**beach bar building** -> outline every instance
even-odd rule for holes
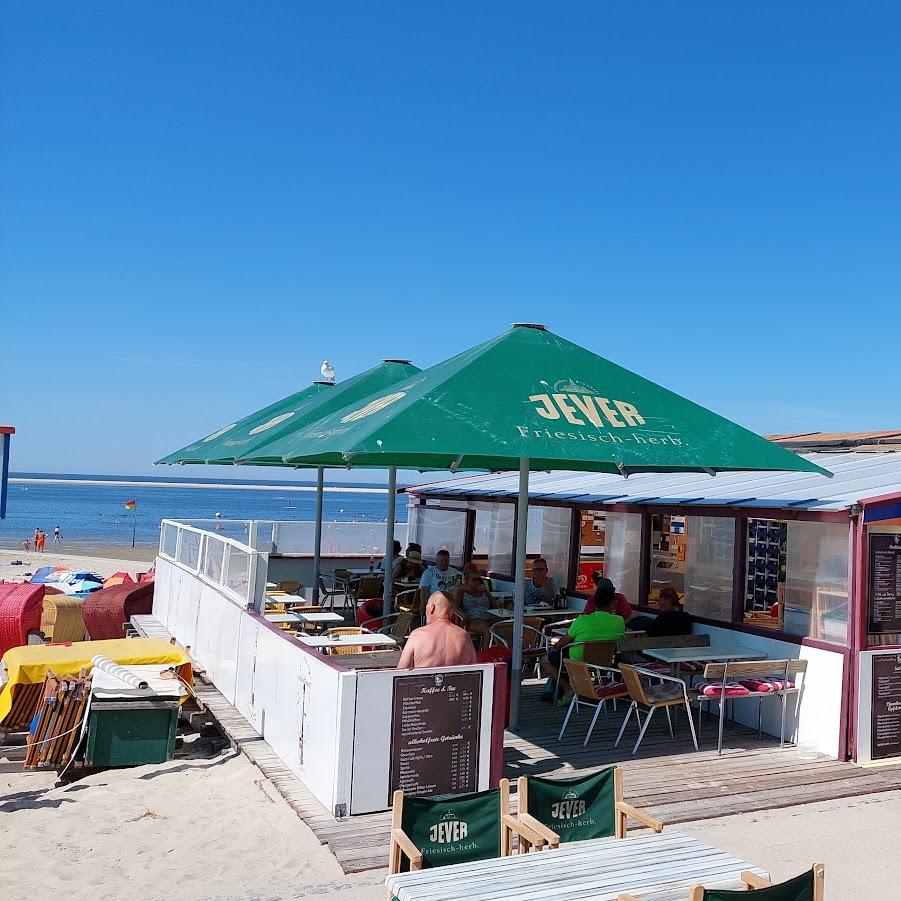
[[[794,473],[642,474],[625,478],[604,474],[536,472],[530,477],[529,558],[544,557],[558,586],[573,586],[588,596],[591,574],[601,570],[640,612],[652,615],[658,589],[671,584],[684,597],[684,609],[695,618],[694,631],[711,633],[711,643],[759,651],[769,658],[805,658],[809,664],[798,726],[798,744],[836,758],[866,762],[901,757],[901,452],[899,431],[860,435],[780,436],[777,440],[808,457],[835,475]],[[410,488],[409,537],[422,545],[424,556],[431,557],[440,546],[449,548],[455,564],[472,559],[496,579],[512,579],[517,474],[492,474],[450,479]],[[734,717],[756,727],[757,712],[752,705],[735,705]],[[778,712],[774,705],[764,720],[764,730],[779,735]]]

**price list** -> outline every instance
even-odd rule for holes
[[[878,533],[869,535],[869,568],[868,593],[869,623],[868,628],[870,633],[890,633],[901,632],[901,534],[883,534]]]
[[[410,795],[460,794],[476,791],[478,786],[479,737],[481,722],[482,672],[452,672],[423,675],[398,676],[394,681],[391,730],[391,774],[389,788],[389,804],[392,792],[399,789]]]
[[[873,655],[873,661],[871,758],[876,759],[901,755],[901,653]]]

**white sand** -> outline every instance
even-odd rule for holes
[[[56,552],[49,545],[43,554],[18,550],[0,549],[0,579],[11,581],[20,581],[27,580],[25,574],[46,566],[63,566],[75,570],[89,570],[105,577],[119,571],[127,572],[134,577],[136,573],[147,571],[155,558],[155,553],[151,550],[136,553],[137,559],[119,559],[98,554],[66,553]],[[23,565],[11,565],[13,561],[21,560]]]
[[[246,757],[228,752],[214,759],[176,760],[168,764],[99,773],[55,790],[53,773],[0,774],[0,899],[65,898],[71,901],[119,899],[184,899],[259,899],[327,897],[332,900],[385,897],[378,874],[345,877],[335,860]]]

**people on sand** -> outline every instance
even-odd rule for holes
[[[584,642],[595,641],[616,641],[625,634],[625,622],[621,616],[613,612],[614,604],[614,593],[605,587],[594,594],[594,612],[579,615],[570,625],[566,635],[557,642],[555,648],[550,650],[540,665],[542,672],[548,679],[542,699],[552,703],[555,699],[554,692],[562,661],[562,651],[571,645],[569,656],[571,660],[582,660],[584,655]],[[565,672],[560,672],[560,684],[566,683]]]
[[[532,562],[530,579],[526,582],[524,598],[526,607],[542,603],[551,604],[555,599],[557,590],[553,580],[548,574],[548,564],[544,558],[539,557]]]
[[[495,600],[487,589],[480,573],[474,564],[467,564],[464,568],[462,585],[455,586],[453,598],[458,608],[465,618],[464,625],[474,639],[478,639],[480,649],[488,646],[490,625],[492,618],[489,610],[495,606]]]
[[[421,603],[424,605],[434,592],[445,591],[450,592],[459,576],[459,571],[449,565],[450,555],[446,549],[439,549],[436,554],[436,563],[425,570],[420,579],[420,593]]]
[[[43,553],[44,551],[46,539],[46,534],[41,530],[37,530],[35,539],[35,543],[36,549],[39,553]]]
[[[434,592],[429,598],[425,608],[427,624],[412,631],[406,642],[397,669],[464,665],[476,663],[476,653],[469,633],[454,623],[454,605],[444,592]]]
[[[54,537],[53,539],[54,543],[61,544],[61,529],[59,525],[56,525],[54,529]]]
[[[683,610],[678,592],[671,585],[660,590],[658,601],[659,612],[656,618],[650,621],[646,626],[645,630],[648,636],[667,636],[690,635],[692,631],[692,616]]]

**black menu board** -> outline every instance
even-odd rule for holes
[[[478,786],[479,741],[481,718],[482,672],[476,671],[401,676],[394,679],[391,730],[391,769],[388,800],[390,805],[392,793],[399,788],[411,795],[463,794],[476,791]]]
[[[870,533],[869,537],[868,620],[868,632],[873,633],[892,633],[901,632],[901,534]]]
[[[897,653],[874,655],[872,659],[872,707],[871,758],[876,759],[901,756],[901,654]]]

